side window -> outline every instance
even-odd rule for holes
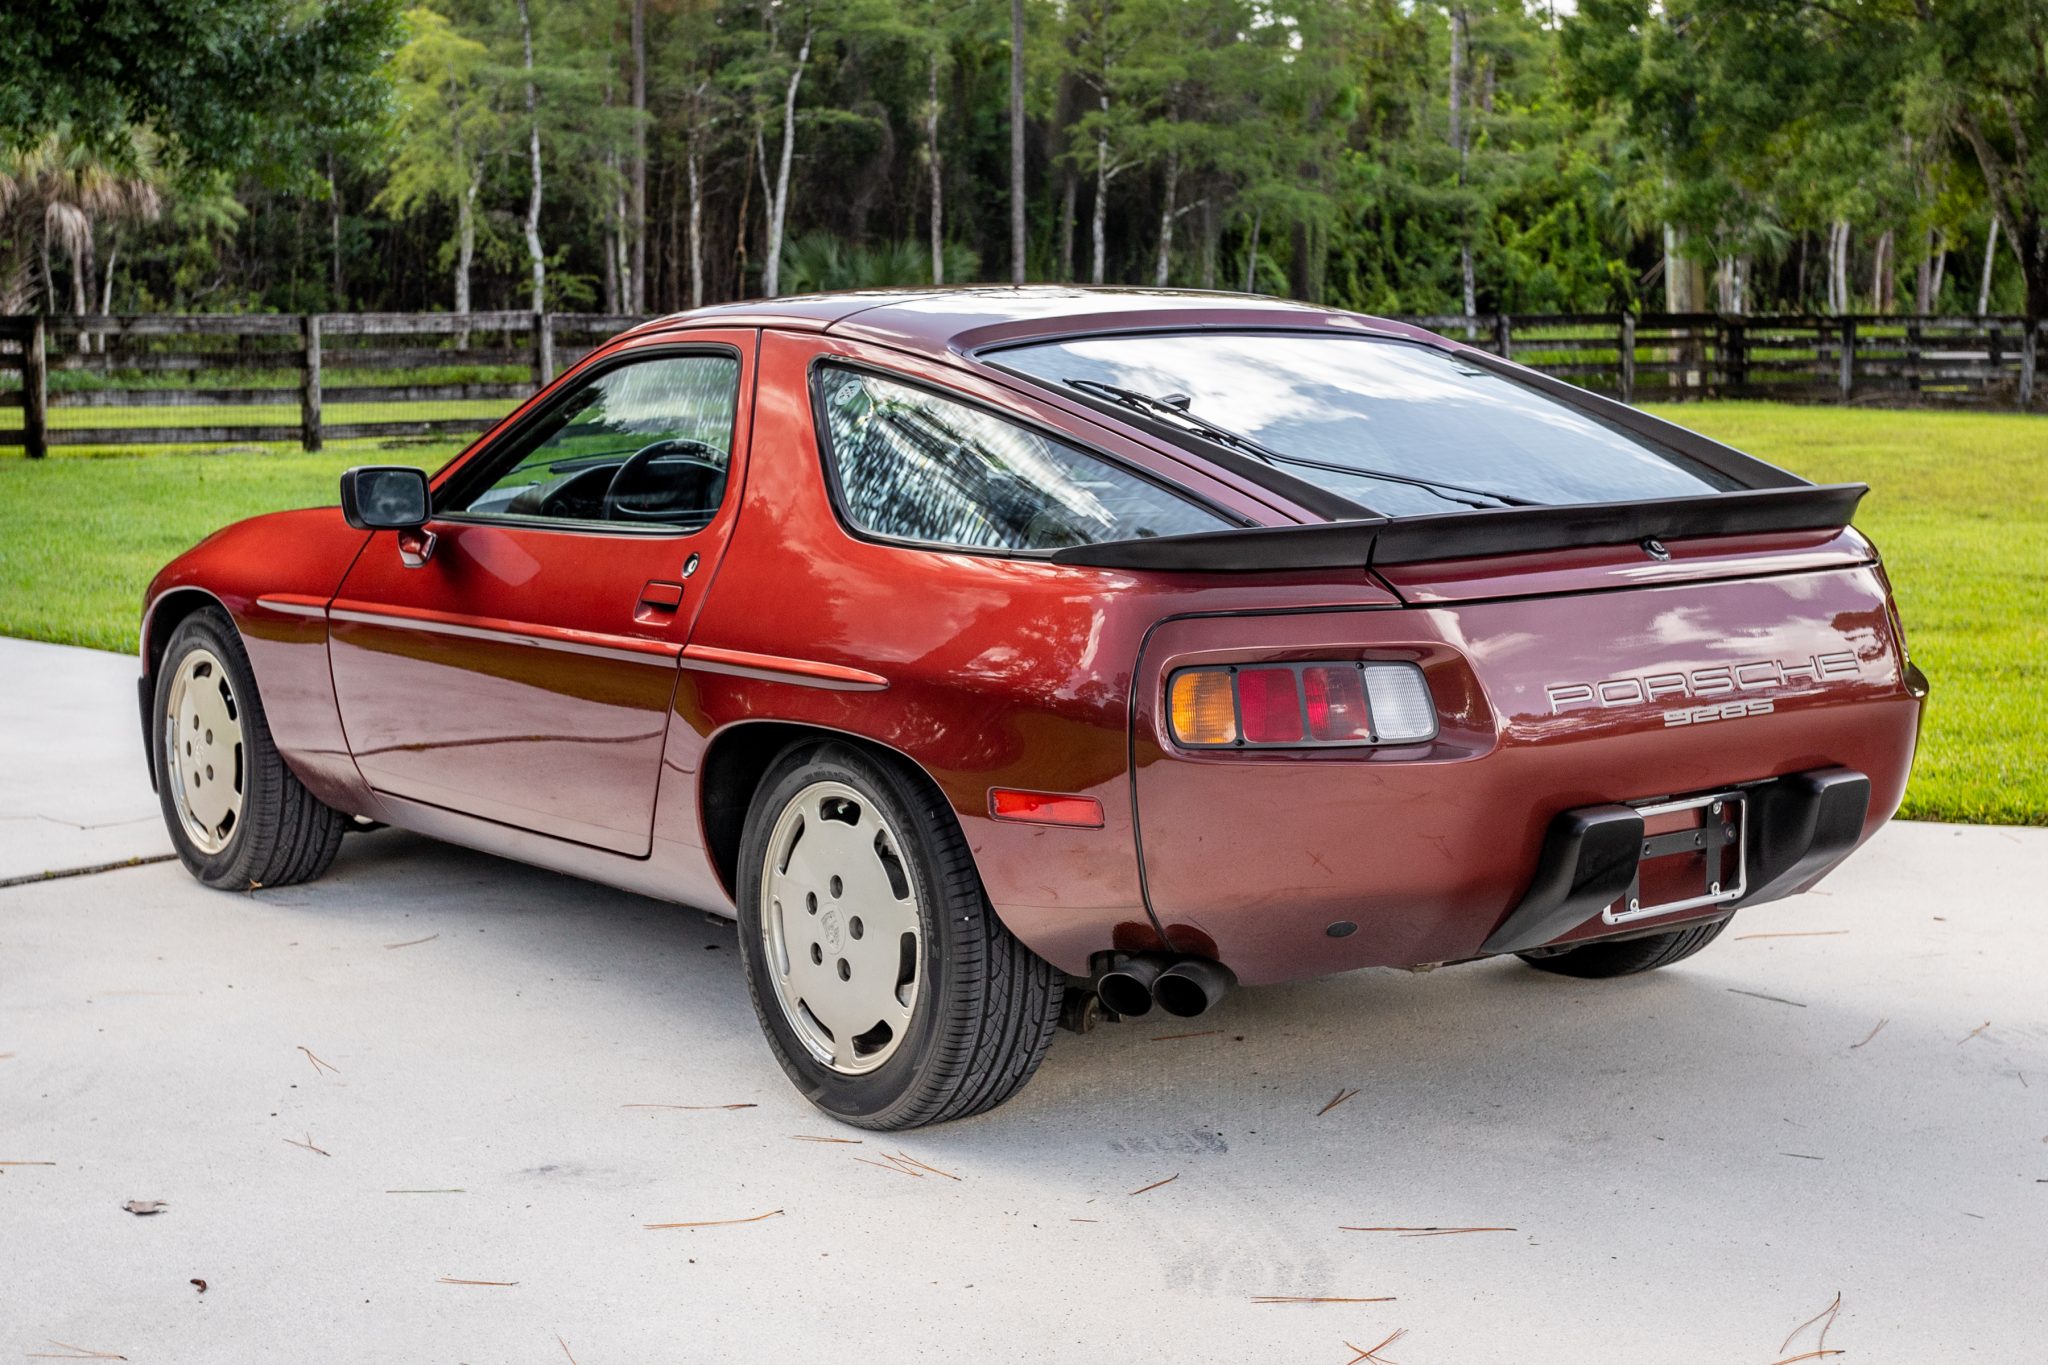
[[[1097,542],[1225,529],[1232,523],[1184,498],[1055,439],[923,389],[830,365],[820,370],[818,387],[832,463],[848,520],[869,534],[933,545],[1018,551],[1044,551]]]
[[[695,530],[709,523],[721,503],[730,467],[740,363],[726,353],[656,357],[605,371],[568,396],[539,424],[494,458],[489,483],[458,504],[437,510],[505,520],[588,523]]]

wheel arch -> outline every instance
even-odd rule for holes
[[[763,779],[782,755],[807,744],[844,743],[896,764],[938,793],[958,819],[958,811],[943,785],[913,756],[893,746],[864,735],[813,723],[775,720],[749,720],[731,724],[714,734],[703,757],[697,788],[697,800],[706,854],[725,892],[738,903],[738,856],[749,809]]]
[[[138,701],[144,755],[152,790],[158,789],[159,776],[153,729],[153,709],[157,678],[170,638],[185,619],[209,607],[219,607],[234,625],[233,617],[221,599],[210,591],[192,586],[179,586],[161,593],[146,605],[140,628],[138,651],[141,664]]]

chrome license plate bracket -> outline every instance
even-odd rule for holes
[[[1614,925],[1736,901],[1747,892],[1747,799],[1742,791],[1726,791],[1646,804],[1635,807],[1646,820],[1686,812],[1698,812],[1698,825],[1644,837],[1637,873],[1625,895],[1602,911],[1603,922]],[[1700,894],[1653,904],[1644,903],[1641,892],[1641,863],[1665,857],[1701,855],[1704,869]],[[1733,877],[1726,872],[1729,852],[1733,853]]]

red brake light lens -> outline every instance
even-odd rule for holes
[[[1310,738],[1323,743],[1359,742],[1371,740],[1371,728],[1362,670],[1355,664],[1318,665],[1304,666],[1302,673]]]
[[[1236,675],[1242,730],[1246,742],[1257,744],[1282,744],[1300,742],[1304,734],[1300,696],[1295,671],[1287,667],[1245,668]]]

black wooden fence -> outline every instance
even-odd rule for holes
[[[583,314],[498,312],[467,314],[0,316],[0,445],[38,458],[54,445],[112,446],[293,442],[315,451],[327,440],[441,438],[479,433],[498,415],[639,318]],[[1500,315],[1406,319],[1626,402],[1675,401],[1722,397],[1879,405],[1968,405],[2029,410],[2043,405],[2037,362],[2048,325],[2011,317],[1646,314]]]

